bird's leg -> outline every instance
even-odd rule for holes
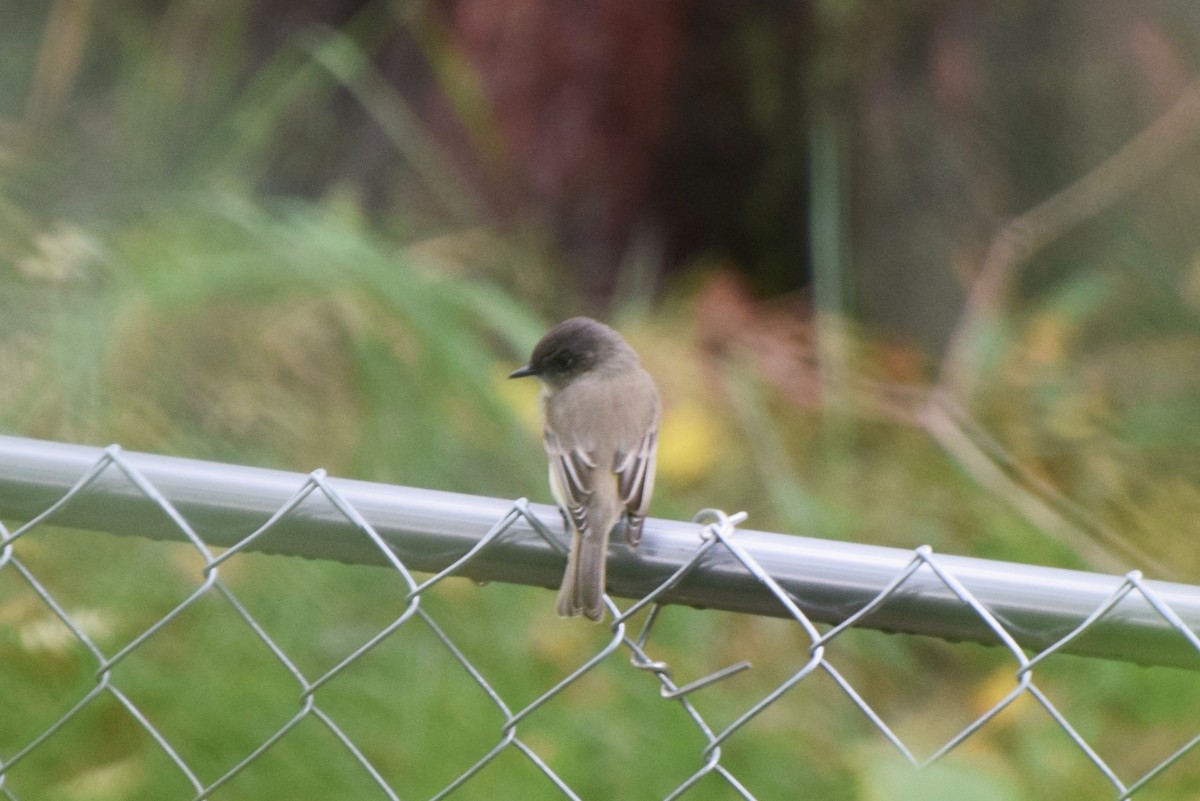
[[[628,510],[623,510],[620,517],[616,528],[620,528],[621,537],[628,543],[629,521],[630,515]]]

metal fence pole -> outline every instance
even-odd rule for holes
[[[1072,631],[1128,584],[1124,577],[938,554],[937,565],[957,578],[1023,647],[1039,652]],[[833,624],[843,622],[886,589],[914,558],[913,551],[738,529],[735,541],[816,621]],[[361,513],[410,569],[435,572],[457,560],[513,507],[513,501],[343,479],[329,479],[339,493]],[[211,546],[231,546],[266,521],[309,479],[303,474],[122,451],[121,458],[136,467]],[[1200,586],[1141,580],[1134,587],[1062,650],[1142,663],[1200,668],[1200,652],[1183,629],[1200,630]],[[0,518],[28,522],[54,504],[106,455],[106,449],[0,436]],[[855,624],[860,627],[995,644],[995,631],[927,564],[922,564],[876,611]],[[118,469],[110,465],[47,521],[55,525],[155,538],[179,538],[180,532]],[[340,512],[314,493],[252,544],[255,550],[353,563],[383,564],[383,557]],[[615,543],[610,556],[609,587],[615,596],[643,598],[695,555],[703,527],[694,523],[649,519],[638,551]],[[685,580],[659,597],[664,602],[772,616],[788,614],[781,602],[725,548],[712,548]],[[553,587],[560,578],[564,558],[522,518],[459,571],[470,578]],[[530,503],[528,509],[557,533],[562,525],[554,507]]]

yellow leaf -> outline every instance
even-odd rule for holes
[[[714,467],[721,451],[721,431],[719,425],[703,406],[694,401],[686,400],[665,409],[660,426],[657,469],[661,477],[678,485],[692,484],[706,477]]]
[[[493,380],[497,396],[513,411],[524,426],[540,441],[542,429],[541,413],[538,405],[539,382],[531,378],[516,380],[509,380],[507,371],[497,368]]]

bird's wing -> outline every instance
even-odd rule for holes
[[[544,432],[544,445],[549,458],[551,489],[559,505],[568,514],[575,529],[582,534],[587,534],[587,503],[593,492],[591,485],[591,472],[596,466],[596,461],[590,453],[579,448],[568,449],[554,432],[547,427]]]
[[[613,469],[617,476],[619,500],[628,514],[628,539],[631,545],[635,545],[640,541],[642,526],[647,513],[653,489],[656,467],[657,426],[652,426],[633,449],[626,451],[617,451],[614,457]]]

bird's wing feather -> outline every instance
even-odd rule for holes
[[[617,476],[619,500],[628,514],[628,537],[630,544],[635,545],[640,541],[642,525],[646,516],[653,489],[656,467],[657,426],[652,426],[633,449],[626,451],[617,451],[614,457],[613,469]]]
[[[560,438],[548,428],[544,430],[544,445],[549,458],[551,487],[559,504],[569,516],[576,530],[585,535],[588,529],[587,504],[594,491],[589,486],[590,471],[596,467],[596,462],[590,453],[579,448],[569,449],[564,446]]]

